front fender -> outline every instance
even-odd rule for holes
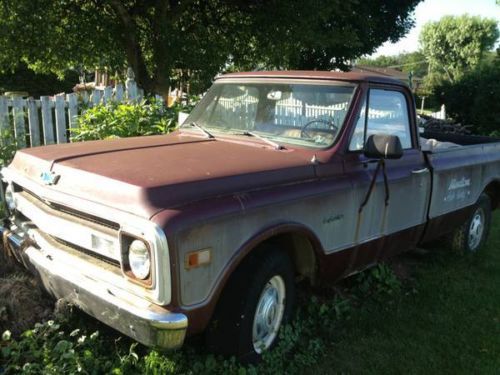
[[[262,243],[276,236],[286,234],[298,234],[306,237],[311,243],[315,252],[319,256],[325,256],[320,241],[311,229],[302,224],[294,222],[282,222],[269,225],[253,233],[234,251],[232,256],[227,259],[220,271],[217,271],[217,276],[206,296],[202,301],[191,305],[183,305],[180,310],[187,315],[190,323],[188,334],[201,333],[209,323],[222,292],[233,274],[249,255]],[[179,285],[188,285],[191,283],[186,283],[181,281]]]

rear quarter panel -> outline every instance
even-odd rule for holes
[[[433,219],[465,208],[474,204],[489,183],[500,180],[500,143],[490,143],[449,149],[427,154],[433,170],[433,182],[429,218]]]

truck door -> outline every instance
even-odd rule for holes
[[[430,191],[430,173],[423,154],[419,147],[414,108],[411,95],[403,88],[392,86],[371,86],[367,93],[351,138],[345,164],[346,172],[350,176],[354,190],[355,207],[360,207],[366,197],[377,166],[377,161],[366,158],[363,153],[364,144],[369,135],[376,134],[388,134],[398,136],[405,151],[401,159],[386,161],[386,173],[388,181],[388,192],[386,192],[382,170],[379,171],[374,188],[364,208],[358,212],[354,238],[355,249],[351,261],[351,270],[360,269],[376,261],[415,246],[421,236],[425,223]]]

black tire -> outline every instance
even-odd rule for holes
[[[490,231],[491,215],[491,200],[487,194],[482,194],[478,200],[472,213],[468,220],[462,225],[451,233],[448,242],[452,250],[462,253],[477,253],[487,240]],[[482,228],[479,234],[478,232],[477,227],[478,220],[481,221]],[[475,237],[474,241],[471,237]]]
[[[278,281],[280,285],[282,280],[285,287],[283,309],[277,308],[283,312],[280,327],[291,321],[295,303],[295,293],[294,270],[292,263],[287,254],[282,251],[266,247],[260,250],[243,264],[228,281],[217,306],[206,335],[207,346],[211,352],[227,356],[234,355],[244,362],[255,362],[260,359],[261,351],[255,349],[253,335],[254,323],[258,304],[265,297],[264,290],[268,291],[273,288],[272,283]],[[276,334],[267,350],[276,345],[278,334]]]

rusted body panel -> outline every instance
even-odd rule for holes
[[[27,177],[38,179],[41,173],[49,170],[61,176],[54,189],[149,218],[159,211],[209,197],[214,197],[233,192],[299,181],[314,178],[314,170],[308,157],[292,150],[277,153],[270,147],[250,142],[242,143],[229,137],[223,141],[206,140],[201,134],[176,132],[171,135],[113,140],[108,141],[108,147],[103,149],[103,142],[92,142],[27,149],[18,152],[11,166]]]
[[[9,169],[13,181],[48,201],[55,201],[78,211],[94,215],[105,212],[104,218],[122,225],[134,222],[136,217],[149,222],[164,233],[167,243],[162,247],[169,259],[169,300],[165,309],[188,316],[188,334],[202,332],[208,323],[221,293],[234,271],[258,245],[271,238],[288,235],[303,239],[314,254],[314,277],[320,280],[335,281],[425,241],[436,238],[464,222],[481,193],[494,181],[500,182],[500,143],[479,144],[426,154],[420,148],[414,106],[409,104],[408,111],[412,143],[399,160],[387,160],[386,169],[389,191],[385,189],[383,174],[378,175],[370,198],[361,210],[377,165],[360,152],[349,151],[349,145],[360,110],[370,89],[395,90],[402,94],[408,103],[414,103],[410,90],[399,82],[387,78],[358,74],[327,72],[255,72],[230,74],[217,80],[260,79],[344,81],[357,85],[337,141],[326,150],[287,146],[286,150],[278,150],[256,139],[224,135],[209,139],[196,130],[180,130],[168,135],[42,147],[19,151]],[[185,262],[189,252],[211,249],[211,262],[203,267],[187,268]],[[54,186],[40,186],[39,175],[47,170],[61,176]]]

